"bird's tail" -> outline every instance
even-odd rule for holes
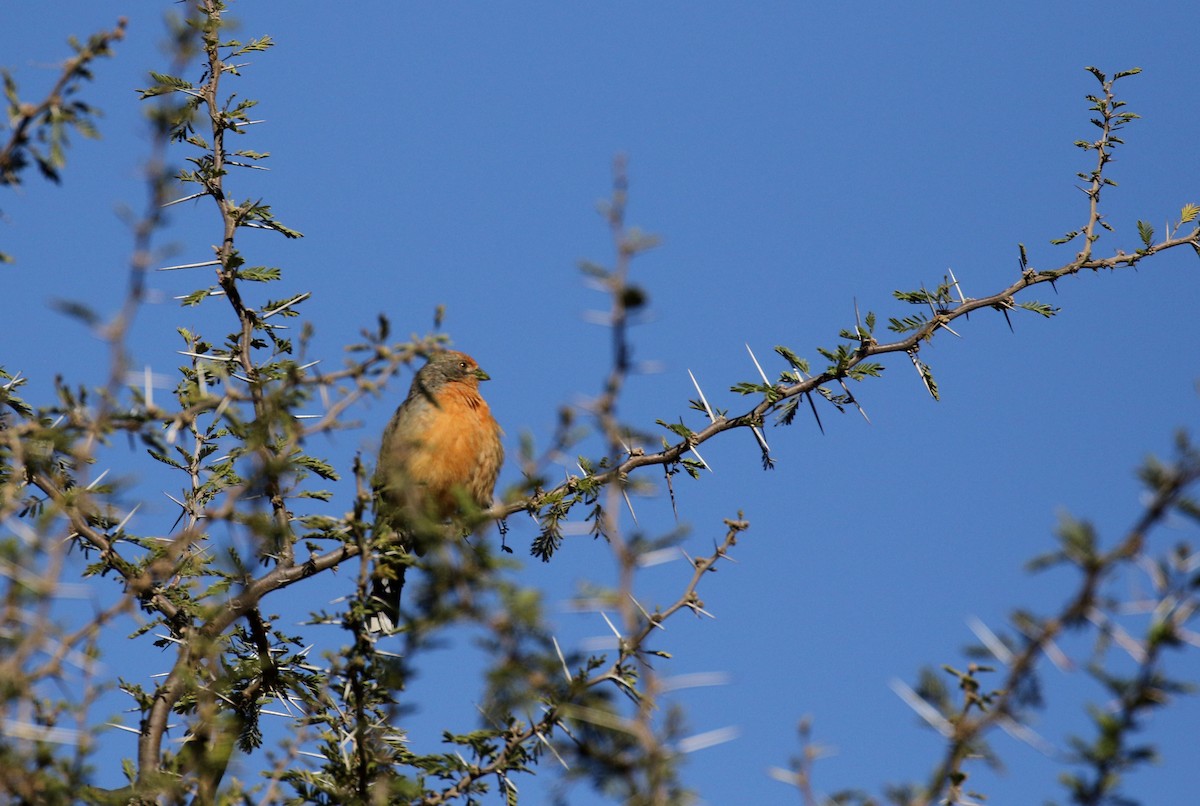
[[[372,633],[390,634],[395,632],[399,621],[400,603],[406,568],[404,565],[396,568],[394,577],[383,577],[376,575],[372,582],[371,598],[375,611],[367,620],[367,630]]]

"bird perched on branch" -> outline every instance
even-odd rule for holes
[[[446,536],[447,519],[462,527],[461,515],[492,506],[495,483],[503,460],[502,431],[479,392],[479,383],[490,379],[473,358],[459,351],[433,353],[415,376],[408,395],[395,412],[383,434],[375,480],[376,503],[375,570],[372,593],[379,611],[367,626],[373,632],[391,632],[398,622],[401,591],[410,553],[421,554],[430,541]]]

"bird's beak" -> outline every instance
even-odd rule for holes
[[[472,374],[480,381],[486,381],[490,380],[490,375],[480,368],[476,368]]]

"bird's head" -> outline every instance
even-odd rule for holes
[[[474,387],[481,381],[490,380],[490,376],[482,370],[474,359],[464,353],[456,351],[443,351],[431,355],[427,363],[418,373],[416,381],[428,388],[436,388],[447,383],[466,383]]]

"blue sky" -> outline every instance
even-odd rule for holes
[[[341,347],[384,311],[400,335],[428,329],[434,305],[447,305],[446,329],[495,379],[484,390],[506,432],[510,455],[522,431],[547,440],[559,405],[597,392],[607,366],[607,333],[584,318],[607,302],[580,280],[577,260],[609,261],[612,247],[594,204],[608,193],[612,156],[629,155],[630,222],[662,236],[663,246],[634,263],[635,278],[650,294],[652,316],[634,331],[636,357],[661,367],[630,382],[622,414],[651,431],[656,418],[702,423],[687,407],[693,370],[713,405],[743,411],[729,385],[756,376],[744,344],[775,374],[774,344],[811,358],[854,321],[854,302],[885,319],[910,313],[890,291],[936,284],[950,266],[969,296],[992,294],[1016,279],[1018,241],[1039,269],[1064,264],[1074,251],[1047,242],[1084,223],[1086,209],[1074,175],[1092,164],[1071,142],[1094,135],[1083,96],[1096,88],[1084,67],[1145,70],[1119,86],[1138,120],[1112,168],[1102,253],[1137,249],[1136,219],[1161,227],[1186,202],[1198,202],[1194,38],[1200,6],[1162,3],[1151,13],[1131,3],[720,4],[358,4],[334,12],[329,4],[233,2],[245,38],[270,33],[278,47],[253,57],[235,91],[261,101],[243,147],[271,152],[270,173],[232,178],[239,195],[265,195],[283,222],[306,233],[299,242],[249,232],[241,245],[253,262],[282,266],[285,290],[314,292],[303,313],[317,327],[316,352],[336,367]],[[764,474],[750,434],[730,433],[702,449],[715,473],[675,486],[691,552],[702,551],[740,508],[753,525],[731,564],[707,579],[701,593],[715,622],[673,621],[659,646],[674,654],[663,674],[724,673],[728,684],[678,693],[695,733],[735,725],[740,738],[690,756],[684,778],[708,804],[797,802],[766,770],[796,754],[795,723],[811,714],[817,740],[837,750],[816,768],[819,791],[925,779],[941,743],[888,688],[894,677],[912,682],[921,666],[961,662],[972,615],[999,629],[1011,608],[1055,609],[1071,582],[1067,574],[1026,575],[1021,564],[1048,548],[1059,512],[1090,518],[1114,542],[1140,511],[1134,468],[1150,452],[1167,453],[1174,429],[1197,425],[1198,264],[1191,250],[1175,250],[1135,272],[1070,278],[1034,296],[1063,308],[1058,318],[976,316],[923,351],[943,391],[934,404],[905,358],[888,358],[884,377],[855,389],[872,420],[824,411],[825,436],[803,415],[792,428],[767,430],[778,468]],[[31,378],[28,397],[45,403],[56,371],[81,382],[101,380],[105,344],[50,309],[52,298],[82,299],[107,312],[122,300],[131,239],[114,211],[144,203],[138,173],[148,142],[135,91],[161,66],[162,3],[73,2],[10,5],[0,35],[0,56],[30,97],[51,82],[66,39],[131,19],[115,59],[99,64],[87,97],[104,110],[101,142],[75,140],[61,188],[34,179],[1,200],[0,248],[18,258],[3,271],[7,300],[0,362]],[[612,582],[606,547],[577,536],[547,565],[527,561],[520,578],[543,589],[566,644],[606,633],[602,619],[564,607],[580,581]],[[138,362],[170,374],[178,324],[218,334],[229,322],[218,307],[180,311],[172,299],[210,282],[198,273],[170,272],[150,278],[158,300],[143,311],[132,341]],[[1194,791],[1196,701],[1185,701],[1150,724],[1163,764],[1130,780],[1127,792],[1149,803],[1184,802]],[[995,736],[1007,773],[972,768],[974,784],[999,805],[1066,798],[1055,782],[1063,766],[1016,741]],[[472,727],[474,681],[459,674],[465,645],[437,654],[411,695],[428,703],[413,731],[432,743],[447,717]],[[1054,742],[1083,727],[1081,697],[1095,694],[1083,674],[1046,670],[1051,707],[1036,727]],[[172,264],[205,260],[218,231],[209,208],[179,205],[162,242],[176,245]],[[359,414],[364,426],[318,446],[346,469],[355,449],[371,450],[409,378]],[[666,602],[689,572],[681,561],[646,571],[644,599]],[[297,611],[345,593],[346,574],[291,589]],[[669,501],[661,494],[637,502],[640,526],[653,534],[673,526]],[[167,499],[138,513],[144,532],[166,531],[174,515]],[[110,654],[110,673],[133,678],[168,661],[144,649],[135,669]],[[153,468],[119,456],[149,489],[162,488]],[[517,521],[509,538],[521,557],[533,529]],[[105,751],[132,754],[130,737],[113,731]],[[1150,542],[1158,550],[1195,533],[1161,531]],[[1195,656],[1174,671],[1196,681]],[[521,783],[533,803],[543,782]],[[510,462],[500,484],[519,478]]]

